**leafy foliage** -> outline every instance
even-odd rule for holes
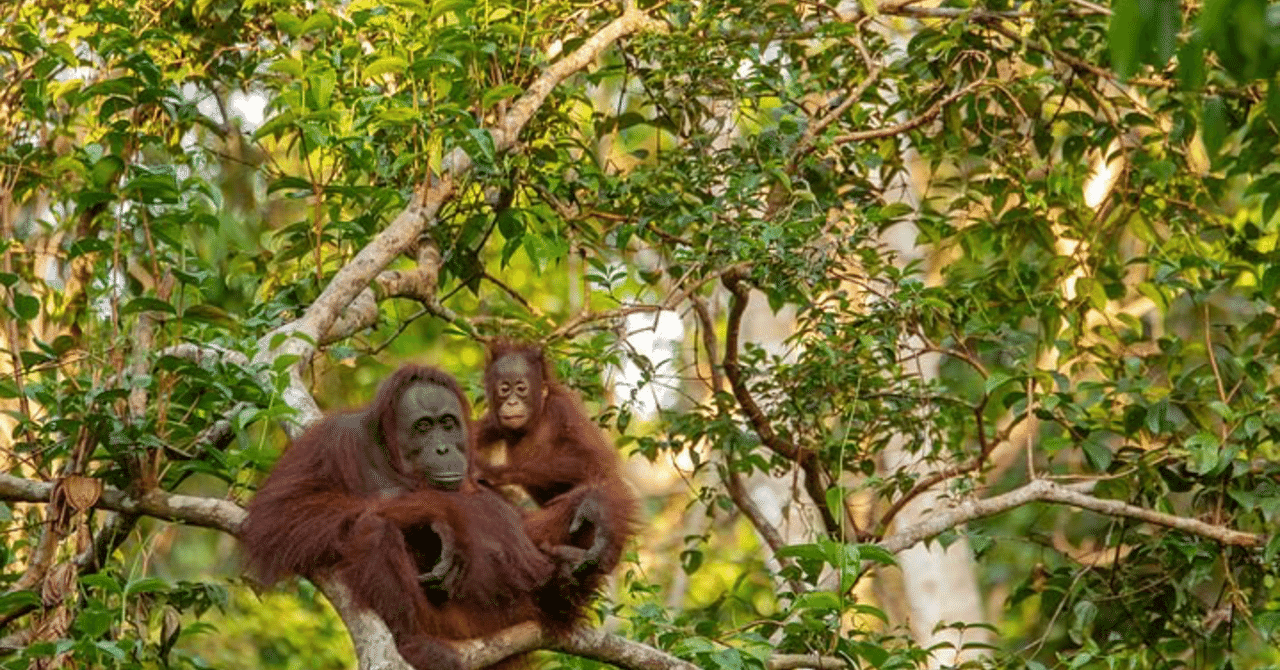
[[[931,488],[956,501],[991,501],[1037,478],[1078,485],[1097,501],[1128,503],[1122,514],[1033,502],[961,519],[927,537],[972,546],[982,589],[1000,598],[990,665],[1059,667],[1252,667],[1278,663],[1280,467],[1280,251],[1280,5],[1259,0],[984,3],[639,3],[653,24],[598,45],[618,7],[576,2],[198,0],[180,3],[97,0],[91,3],[21,2],[0,11],[0,286],[5,487],[84,476],[133,495],[174,491],[244,501],[314,394],[325,408],[359,403],[398,360],[429,360],[455,372],[478,399],[479,337],[506,333],[548,342],[564,379],[588,397],[602,424],[667,488],[648,490],[652,527],[601,613],[622,619],[628,635],[708,668],[762,667],[773,653],[824,654],[858,667],[917,667],[928,656],[881,585],[892,580],[890,544],[909,530],[907,504]],[[182,570],[161,528],[63,502],[30,506],[8,488],[0,512],[0,619],[33,631],[5,668],[68,653],[95,667],[207,666],[192,632],[235,639],[265,635],[216,614],[254,610],[207,570],[233,560],[230,542],[198,537],[210,562]],[[773,543],[746,503],[743,482],[782,484],[784,506],[811,510],[809,532]],[[348,298],[324,333],[297,328],[336,287],[373,299]],[[280,640],[280,663],[337,664],[339,657]],[[541,94],[545,76],[581,47],[593,56]],[[680,324],[672,347],[643,348],[666,313]],[[308,600],[299,611],[271,600],[281,619],[316,616]],[[412,240],[395,241],[386,231],[417,215]],[[960,640],[982,639],[983,621],[956,623]],[[507,123],[532,105],[510,151]],[[299,635],[333,638],[332,619]],[[1225,541],[1225,530],[1251,534],[1257,543]]]

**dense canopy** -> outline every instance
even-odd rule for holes
[[[1275,667],[1280,658],[1280,78],[1280,2],[1261,0],[844,1],[310,0],[21,0],[0,6],[0,668],[355,667],[395,653],[378,624],[323,578],[257,594],[244,577],[234,537],[246,504],[289,440],[327,411],[368,403],[379,381],[405,361],[438,366],[456,376],[480,413],[484,344],[498,337],[537,342],[623,455],[645,526],[596,606],[595,627],[563,640],[531,631],[466,647],[475,667],[531,646],[560,649],[548,667],[873,668],[976,666],[1059,668]]]

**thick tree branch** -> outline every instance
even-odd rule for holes
[[[245,514],[242,508],[227,500],[154,491],[137,496],[109,487],[105,487],[96,507],[126,514],[139,514],[219,530],[233,534],[237,532]],[[47,503],[54,488],[54,483],[29,480],[0,473],[0,500],[40,503]]]

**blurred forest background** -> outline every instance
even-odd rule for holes
[[[1280,668],[1280,319],[1280,3],[1263,0],[844,1],[312,0],[19,0],[0,9],[0,668],[354,668],[352,639],[321,593],[305,582],[258,594],[240,575],[235,515],[289,439],[323,411],[365,403],[384,374],[410,360],[454,372],[482,411],[483,339],[504,334],[542,342],[623,454],[644,506],[645,529],[597,607],[600,626],[708,669],[813,667],[817,655],[844,667]],[[548,654],[547,667],[600,668],[599,659]]]

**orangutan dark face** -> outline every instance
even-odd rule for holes
[[[464,479],[467,469],[467,433],[461,405],[457,397],[450,389],[431,383],[417,383],[407,388],[397,401],[396,412],[396,438],[407,467],[414,473],[423,476],[436,488],[451,490],[456,489]]]

